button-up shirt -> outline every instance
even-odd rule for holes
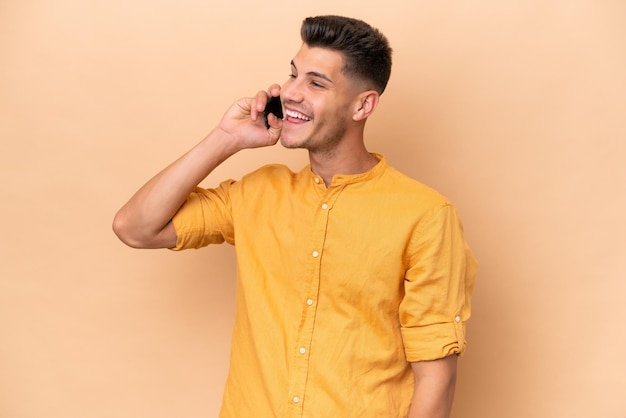
[[[335,176],[328,187],[308,166],[296,174],[283,165],[264,166],[237,181],[227,180],[214,189],[196,188],[173,219],[178,239],[176,249],[197,248],[225,241],[235,246],[238,264],[235,318],[230,366],[220,418],[262,417],[357,418],[406,417],[413,393],[413,376],[410,362],[436,359],[465,351],[465,322],[469,316],[476,263],[464,239],[461,222],[453,205],[437,192],[389,167],[384,156],[376,155],[380,162],[367,173]]]

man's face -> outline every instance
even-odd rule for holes
[[[354,88],[342,72],[343,58],[341,54],[335,51],[318,47],[311,48],[304,44],[292,61],[290,79],[282,86],[281,97],[284,108],[284,120],[280,143],[287,148],[304,148],[314,152],[331,151],[344,135],[348,127],[352,122],[352,105],[356,96]]]

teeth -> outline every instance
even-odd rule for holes
[[[303,114],[291,110],[287,110],[286,108],[285,113],[287,116],[295,118],[306,121],[310,121],[311,119]]]

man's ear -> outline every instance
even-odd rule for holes
[[[377,106],[379,102],[380,95],[377,91],[373,90],[368,90],[358,95],[355,107],[355,111],[353,114],[353,121],[361,121],[366,119],[373,113]]]

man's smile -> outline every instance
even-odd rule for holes
[[[293,110],[287,109],[285,109],[284,113],[285,115],[284,120],[294,123],[308,122],[312,120],[312,118],[302,113]]]

